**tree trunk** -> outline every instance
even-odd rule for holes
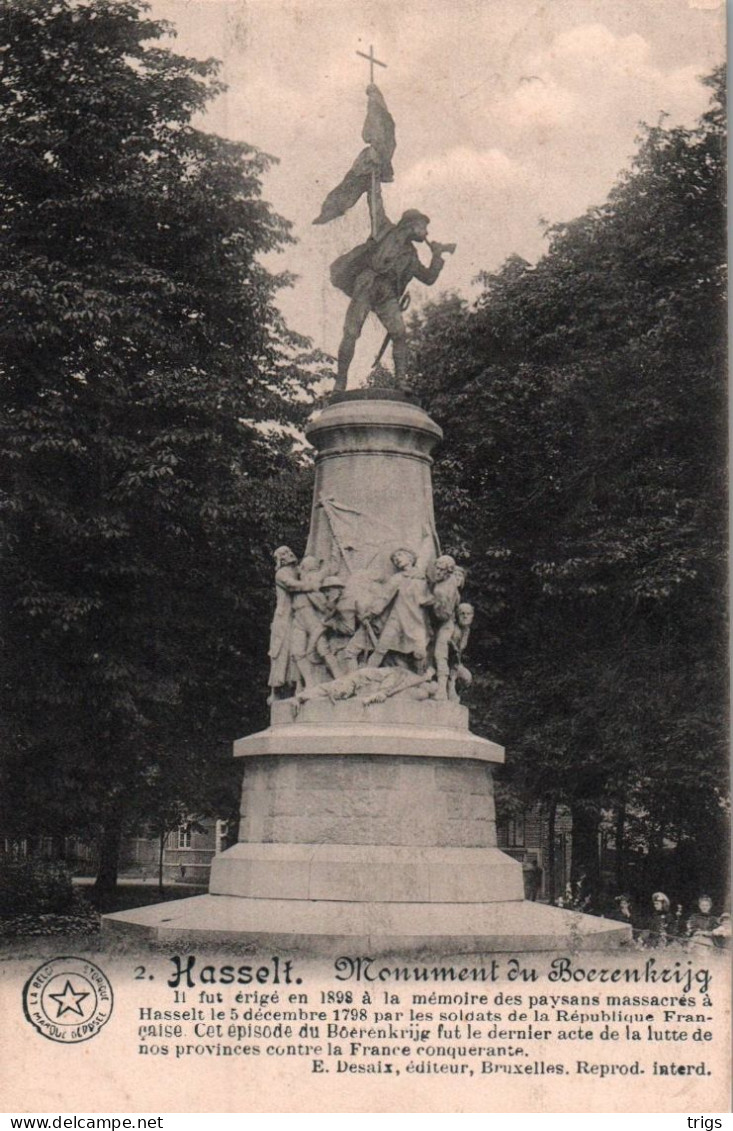
[[[101,909],[110,902],[116,891],[122,835],[122,814],[118,808],[107,812],[98,841],[99,849],[98,869],[94,887],[94,892],[97,905]]]
[[[163,866],[165,845],[167,834],[165,830],[160,833],[159,842],[158,876],[158,883],[159,891],[162,895],[164,891],[164,878]]]
[[[575,890],[582,880],[582,896],[589,894],[595,899],[598,895],[600,888],[600,864],[598,842],[600,815],[597,809],[589,804],[577,803],[571,807],[572,817],[572,844],[571,881]]]
[[[557,806],[555,801],[553,800],[550,805],[548,813],[548,873],[547,893],[550,904],[555,904],[556,900],[556,845],[555,841],[556,815]]]
[[[615,833],[615,846],[616,850],[615,863],[615,879],[618,893],[625,892],[627,875],[626,860],[626,854],[625,831],[626,809],[624,801],[620,801],[616,810]]]

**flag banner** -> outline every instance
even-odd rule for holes
[[[313,224],[324,224],[346,213],[370,187],[372,173],[377,172],[380,182],[391,182],[393,178],[392,159],[396,146],[394,121],[378,88],[372,83],[368,89],[367,113],[361,137],[369,144],[360,153],[342,181],[326,197],[319,216],[314,220]]]
[[[396,148],[395,124],[381,91],[372,83],[368,89],[368,98],[367,113],[362,133],[363,140],[377,152],[380,162],[380,181],[391,182],[393,178],[392,158]]]

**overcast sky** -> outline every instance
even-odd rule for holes
[[[534,261],[544,250],[540,220],[567,221],[602,201],[635,152],[640,121],[654,123],[666,111],[669,123],[692,124],[707,105],[709,92],[698,80],[724,58],[724,8],[715,0],[389,0],[152,0],[151,16],[169,19],[179,30],[173,49],[202,58],[219,57],[228,92],[215,102],[201,124],[208,130],[258,146],[281,161],[265,179],[265,197],[292,223],[299,242],[272,261],[271,267],[296,272],[300,282],[280,300],[289,324],[332,354],[336,351],[347,300],[327,279],[331,260],[368,236],[368,217],[363,200],[345,217],[324,226],[311,226],[325,195],[342,177],[360,149],[369,67],[354,52],[370,48],[389,65],[374,75],[396,122],[395,182],[384,189],[387,214],[395,220],[406,207],[417,207],[431,216],[430,238],[459,243],[432,292],[417,282],[410,287],[415,303],[450,288],[472,297],[477,272],[496,269],[512,252]],[[382,336],[376,324],[365,333],[349,384],[359,383]]]

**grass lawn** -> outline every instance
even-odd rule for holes
[[[102,901],[101,909],[95,910],[91,900],[92,890],[90,885],[75,885],[73,905],[66,914],[20,915],[14,918],[0,918],[0,957],[19,957],[47,952],[50,946],[57,950],[73,946],[76,950],[83,949],[99,950],[101,945],[100,928],[101,914],[186,898],[207,893],[207,887],[177,884],[165,886],[162,893],[156,883],[126,883],[118,885],[113,895]]]

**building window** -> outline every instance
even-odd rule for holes
[[[215,830],[215,853],[222,853],[226,848],[226,844],[228,833],[228,822],[220,820],[217,820]]]
[[[178,829],[177,849],[191,849],[191,833],[190,826],[180,826]]]
[[[507,847],[525,847],[525,820],[523,815],[509,819],[506,824],[507,832]]]

